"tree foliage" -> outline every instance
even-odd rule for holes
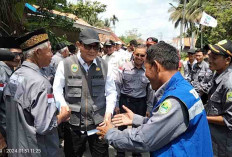
[[[98,16],[99,14],[105,12],[106,10],[106,5],[96,1],[92,2],[86,1],[88,2],[82,3],[84,2],[80,2],[75,5],[71,4],[69,6],[70,10],[66,10],[74,14],[80,18],[84,19],[86,22],[93,26],[99,27],[103,27],[104,25],[104,21],[100,20]]]
[[[130,30],[125,33],[126,34],[119,37],[124,43],[128,44],[130,41],[135,39],[136,40],[140,40],[141,39],[141,35],[138,31],[138,30],[134,28],[135,29]]]
[[[232,26],[231,28],[232,22],[232,1],[230,0],[213,0],[209,1],[205,0],[186,0],[187,4],[186,5],[186,9],[184,19],[185,17],[185,26],[187,29],[186,34],[189,38],[190,37],[192,32],[196,31],[198,35],[197,43],[196,46],[200,48],[201,33],[199,29],[199,24],[202,14],[203,11],[217,19],[218,24],[215,28],[203,26],[203,31],[202,29],[203,37],[203,45],[205,45],[211,43],[215,43],[221,40],[226,39],[232,39]],[[170,19],[174,24],[175,29],[180,24],[183,17],[183,4],[184,0],[179,0],[177,6],[172,5],[171,3],[171,7],[169,10],[170,15]]]
[[[217,27],[213,28],[209,27],[204,27],[203,30],[204,40],[204,44],[213,43],[213,44],[218,42],[219,41],[224,39],[228,39],[232,40],[232,1],[224,0],[217,0],[206,2],[205,9],[204,7],[205,12],[217,19],[217,23],[218,23]]]

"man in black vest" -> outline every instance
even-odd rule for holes
[[[113,78],[110,74],[112,70],[108,70],[108,66],[102,59],[97,57],[100,47],[100,43],[98,33],[91,29],[83,29],[79,36],[79,43],[80,53],[70,56],[59,63],[55,77],[54,84],[54,94],[57,101],[63,106],[68,105],[72,111],[69,123],[65,124],[64,131],[64,151],[66,157],[76,157],[82,156],[85,150],[85,144],[88,140],[90,150],[93,157],[108,157],[108,144],[104,140],[100,140],[95,133],[97,132],[96,128],[99,124],[103,125],[105,121],[110,121],[116,102],[117,94],[115,84]]]

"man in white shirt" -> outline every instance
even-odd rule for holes
[[[111,40],[106,40],[103,46],[104,51],[105,55],[101,58],[106,61],[107,65],[111,59],[116,57],[116,54],[114,54],[115,50],[115,42]]]
[[[97,56],[100,48],[100,43],[98,33],[91,29],[85,29],[80,32],[79,40],[80,44],[78,45],[80,52],[65,59],[59,63],[55,77],[53,88],[54,88],[54,93],[56,100],[62,105],[68,105],[72,111],[69,123],[65,124],[64,131],[64,151],[66,157],[75,156],[82,156],[85,150],[85,146],[87,139],[89,144],[90,150],[93,157],[108,157],[108,144],[104,140],[100,140],[96,134],[96,128],[99,124],[103,125],[107,121],[111,121],[111,116],[113,113],[115,107],[117,95],[115,84],[113,79],[110,73],[111,71],[106,62]]]

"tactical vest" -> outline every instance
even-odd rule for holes
[[[100,58],[96,58],[97,64],[98,65],[92,64],[87,73],[81,64],[80,64],[78,59],[76,55],[74,55],[64,59],[64,69],[65,83],[64,96],[67,103],[72,111],[69,123],[76,126],[85,126],[87,131],[89,125],[97,125],[103,121],[104,113],[105,115],[106,103],[105,88],[107,72],[108,68],[107,64]]]
[[[180,157],[184,156],[193,157],[212,157],[213,155],[211,139],[208,123],[203,105],[198,95],[191,85],[183,78],[178,71],[171,79],[168,84],[161,99],[156,103],[153,109],[154,111],[167,97],[174,97],[178,99],[185,104],[187,111],[188,109],[189,124],[187,129],[184,133],[168,144],[160,149],[151,153],[151,157],[164,157],[175,156]]]

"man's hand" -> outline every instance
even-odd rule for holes
[[[132,125],[133,117],[134,117],[134,113],[129,109],[123,105],[123,107],[122,105],[123,109],[127,112],[123,114],[118,114],[113,117],[112,122],[115,126],[130,125]]]
[[[149,119],[150,115],[150,112],[147,111],[146,113],[146,117],[148,117]]]
[[[100,138],[104,138],[104,137],[108,131],[109,129],[114,128],[113,124],[109,121],[106,121],[104,126],[97,127],[96,129],[100,131],[96,133],[98,134],[97,135],[101,136],[100,137]]]
[[[7,145],[4,138],[0,132],[0,150],[1,150],[7,147]]]
[[[61,106],[61,110],[59,115],[57,115],[57,121],[59,125],[61,122],[68,121],[70,118],[71,112],[71,108],[70,110],[69,106],[65,105],[67,106]]]
[[[111,122],[111,118],[112,114],[108,112],[106,112],[104,117],[104,121],[98,125],[101,126],[105,126],[107,121]]]

